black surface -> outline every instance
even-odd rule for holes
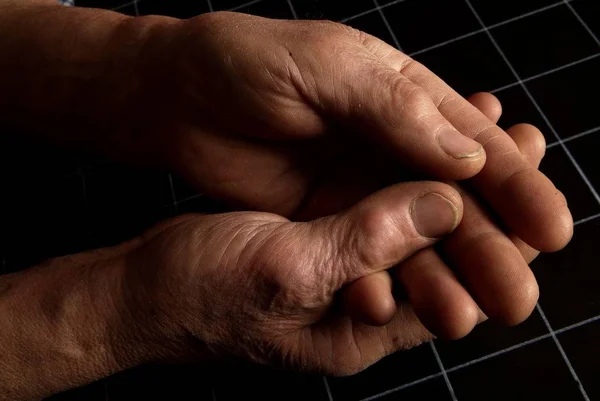
[[[437,363],[429,345],[422,346],[403,352],[390,355],[368,369],[352,377],[338,378],[330,378],[329,383],[333,399],[341,401],[357,401],[372,395],[398,387],[439,372]]]
[[[492,25],[542,8],[556,3],[556,0],[507,0],[501,1],[479,0],[471,0],[472,4],[486,25]]]
[[[600,3],[596,0],[574,0],[571,4],[581,17],[589,28],[594,32],[596,36],[600,36]]]
[[[600,135],[593,134],[578,138],[568,142],[567,147],[580,166],[586,173],[586,175],[596,189],[600,187],[600,169],[598,169],[598,155],[596,152],[600,147]]]
[[[595,93],[600,93],[600,79],[598,79],[598,71],[600,71],[600,56],[592,60],[575,65],[528,82],[526,84],[534,97],[560,136],[565,138],[600,126],[600,113],[598,113],[598,101],[594,99]]]
[[[390,5],[384,9],[384,13],[389,21],[404,52],[411,53],[429,47],[461,35],[480,29],[477,21],[463,0],[409,0]]]
[[[552,339],[548,338],[541,341],[470,366],[449,374],[449,379],[453,386],[457,399],[464,401],[502,401],[561,400],[578,401],[583,399],[577,384],[572,377],[560,353]]]
[[[516,124],[527,123],[536,126],[544,135],[547,144],[555,143],[557,139],[531,100],[527,95],[522,86],[518,85],[495,92],[495,96],[499,99],[502,104],[502,115],[498,125],[506,130]]]
[[[509,328],[501,326],[490,321],[484,323],[475,328],[473,332],[468,336],[460,340],[451,342],[436,340],[436,347],[446,369],[452,368],[497,352],[547,334],[547,330],[539,314],[535,310],[531,317],[525,322],[515,327]]]
[[[291,0],[299,19],[322,19],[339,20],[350,17],[374,8],[374,4],[373,0],[355,0],[351,1],[343,0]]]
[[[2,268],[11,273],[50,257],[116,243],[140,233],[157,221],[179,213],[225,211],[223,204],[202,195],[178,178],[161,171],[143,171],[114,165],[100,158],[72,154],[42,145],[16,141],[0,135],[1,237]],[[554,4],[555,0],[470,0],[485,24],[502,24],[490,30],[521,77],[540,74],[524,84],[562,139],[600,127],[600,56],[566,68],[562,67],[587,56],[600,54],[600,46],[565,4],[537,13],[538,8]],[[484,323],[463,341],[435,343],[457,400],[583,400],[577,383],[537,310],[526,323],[511,329]],[[464,0],[387,0],[377,2],[404,51],[411,53],[465,95],[475,91],[497,89],[517,82]],[[160,366],[135,369],[76,390],[52,397],[51,401],[178,400],[330,400],[323,378],[281,372],[250,365],[213,368]],[[600,354],[600,321],[580,325],[583,320],[600,317],[600,271],[596,256],[600,235],[600,217],[577,225],[572,243],[561,253],[541,256],[533,265],[541,290],[540,305],[570,361],[590,400],[600,400],[598,377]],[[410,351],[395,354],[355,377],[327,379],[332,401],[358,400],[384,393],[380,400],[452,400],[451,393],[429,344]],[[392,45],[393,39],[373,0],[348,1],[291,0],[298,17],[349,19],[348,24],[380,37]],[[600,213],[600,205],[560,144],[549,149],[542,168],[566,195],[576,220]],[[520,84],[497,91],[506,111],[499,125],[506,127],[519,122],[530,122],[540,127],[551,144],[556,138]],[[600,187],[597,159],[600,130],[565,143],[593,187]],[[137,9],[141,15],[154,13],[186,18],[209,10],[208,0],[139,0]],[[233,8],[263,16],[289,18],[293,15],[287,0],[262,0],[246,6],[244,0],[210,0],[214,10]],[[600,30],[600,3],[596,0],[575,0],[570,3],[597,36]],[[116,8],[130,15],[136,15],[135,4],[121,0],[77,0],[77,5]],[[504,23],[529,11],[531,15]],[[452,40],[465,34],[473,34],[460,40]],[[549,68],[559,69],[547,74]]]
[[[473,93],[483,91],[491,91],[495,89],[512,83],[515,79],[488,37],[484,32],[475,35],[426,52],[416,55],[415,59],[422,63],[443,79],[464,97]]]
[[[445,382],[443,378],[438,377],[419,384],[414,385],[382,397],[377,400],[384,401],[451,401],[452,399]]]
[[[493,29],[492,32],[502,50],[510,60],[520,77],[525,78],[560,66],[593,54],[597,52],[597,46],[593,39],[573,14],[568,9],[566,5],[562,5]],[[530,28],[535,25],[535,29]]]
[[[600,382],[598,379],[598,372],[600,372],[600,340],[600,321],[596,321],[572,330],[558,335],[558,337],[571,363],[591,400],[596,400],[600,399]]]
[[[598,290],[600,286],[600,270],[597,262],[597,256],[600,233],[600,219],[596,219],[577,226],[572,242],[562,252],[552,255],[542,255],[532,264],[541,289],[540,304],[549,320],[555,330],[600,315],[600,299]]]
[[[349,20],[346,24],[375,36],[393,46],[395,45],[393,38],[389,30],[384,23],[381,13],[377,11],[373,11],[359,17]]]
[[[548,149],[539,169],[552,180],[558,189],[562,191],[566,198],[572,211],[574,219],[578,220],[600,212],[600,205],[594,197],[585,182],[575,168],[570,162],[567,155],[561,146],[554,146]],[[586,171],[591,172],[591,170]]]

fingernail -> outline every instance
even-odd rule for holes
[[[454,158],[460,159],[465,158],[469,158],[477,156],[482,152],[483,148],[479,143],[461,134],[461,133],[451,126],[445,126],[439,131],[438,140],[441,147],[446,153]]]
[[[429,238],[436,238],[453,231],[458,224],[458,210],[450,200],[437,193],[429,193],[414,200],[411,206],[411,213],[413,221],[417,231],[422,235]]]

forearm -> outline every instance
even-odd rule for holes
[[[124,146],[117,141],[122,122],[135,112],[143,94],[141,89],[152,66],[146,58],[145,46],[155,27],[176,21],[158,17],[133,18],[105,10],[63,7],[47,1],[19,2],[0,0],[0,86],[0,127],[29,133],[52,141],[108,151]]]
[[[151,360],[158,351],[158,347],[151,347],[145,339],[139,321],[128,305],[127,295],[123,291],[123,282],[125,263],[123,257],[105,256],[101,251],[55,259],[40,267],[17,274],[0,277],[0,318],[2,325],[0,338],[0,400],[33,400],[83,384]]]

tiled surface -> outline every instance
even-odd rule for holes
[[[281,372],[248,365],[207,370],[199,367],[148,367],[122,373],[87,387],[52,397],[51,401],[80,400],[231,400],[235,399],[350,400],[378,399],[385,400],[583,400],[600,400],[597,376],[600,344],[600,275],[595,251],[600,237],[600,219],[591,217],[599,212],[600,203],[592,190],[600,187],[596,157],[600,135],[599,97],[600,83],[599,1],[595,0],[574,0],[568,3],[549,0],[330,0],[260,0],[249,3],[243,0],[140,0],[137,4],[116,0],[76,0],[79,6],[115,8],[130,15],[159,13],[185,19],[210,10],[232,9],[274,18],[326,18],[344,21],[394,44],[424,63],[464,94],[493,89],[504,104],[505,113],[499,125],[506,127],[522,121],[539,126],[551,147],[541,168],[566,194],[576,220],[590,218],[576,227],[574,240],[562,253],[541,256],[533,266],[541,287],[540,304],[547,322],[537,310],[531,319],[516,328],[506,329],[486,322],[465,339],[452,343],[434,342],[447,376],[446,381],[429,345],[388,357],[363,373],[349,378],[323,378]],[[139,233],[155,222],[178,213],[223,211],[223,204],[198,194],[184,182],[161,171],[143,171],[120,167],[93,157],[71,156],[55,149],[12,141],[0,135],[0,183],[4,196],[0,199],[2,222],[0,248],[3,272],[18,270],[48,257],[115,243]],[[524,84],[520,84],[479,21],[491,27],[489,32]],[[563,357],[548,328],[558,330],[557,340],[564,351]],[[557,145],[554,130],[562,140],[585,134]]]

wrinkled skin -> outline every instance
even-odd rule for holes
[[[480,318],[479,306],[486,315],[507,324],[518,324],[530,314],[537,299],[537,284],[527,264],[536,250],[551,251],[563,247],[572,235],[572,220],[563,195],[527,160],[507,133],[423,66],[375,38],[336,23],[304,21],[276,21],[229,13],[217,13],[182,22],[159,23],[147,46],[151,56],[169,63],[157,63],[157,73],[174,77],[149,86],[152,91],[163,94],[167,102],[158,102],[152,95],[140,131],[157,140],[169,165],[207,194],[227,200],[240,207],[276,213],[299,221],[336,213],[386,185],[413,177],[407,171],[438,179],[469,179],[469,191],[488,203],[482,210],[475,201],[466,203],[465,222],[444,244],[445,258],[453,263],[450,270],[431,250],[410,260],[410,264],[434,266],[449,281],[461,300],[447,310],[420,300],[419,315],[436,334],[453,339],[467,334]],[[385,293],[375,305],[357,313],[357,318],[373,324],[386,324],[396,308],[389,290],[390,280],[379,274],[375,292],[366,280],[350,298],[366,301],[368,293]],[[443,151],[436,135],[449,125],[483,145],[484,151],[467,157],[452,157]],[[489,205],[501,217],[503,224],[516,234],[505,235],[484,212]],[[438,306],[449,296],[444,291],[429,289],[427,300],[437,299]],[[461,275],[467,288],[457,282],[451,270]]]

